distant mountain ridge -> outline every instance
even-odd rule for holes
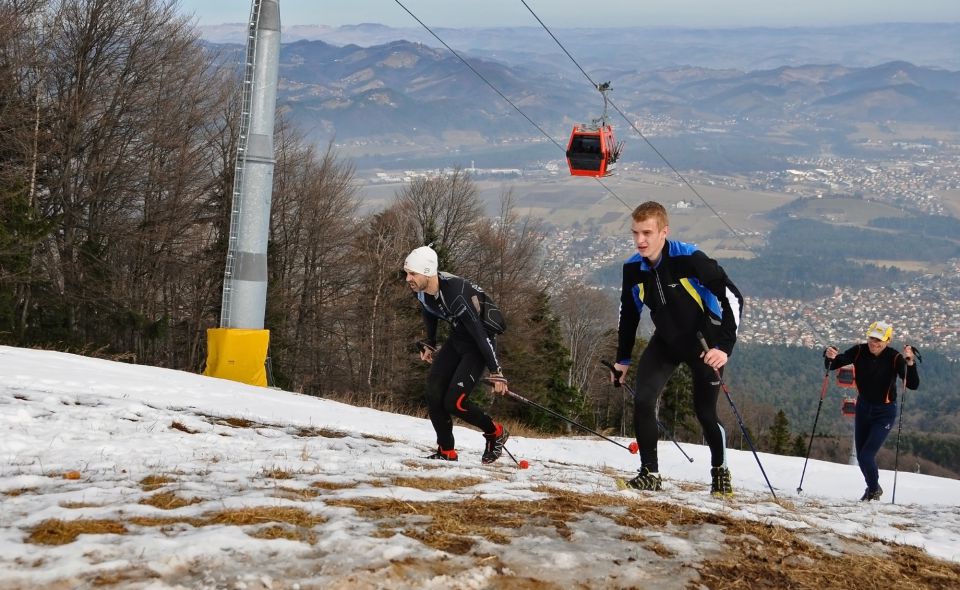
[[[293,119],[324,134],[335,133],[339,139],[419,135],[440,138],[452,132],[473,134],[491,141],[517,136],[537,136],[537,131],[451,52],[404,40],[367,47],[354,45],[336,46],[320,41],[300,41],[282,45],[280,101]],[[864,68],[829,65],[782,66],[771,70],[746,71],[685,66],[659,70],[623,72],[613,79],[613,98],[620,108],[640,121],[663,114],[682,120],[722,121],[732,118],[788,122],[817,120],[819,125],[868,121],[894,120],[935,124],[945,129],[958,129],[956,113],[960,111],[960,72],[917,66],[901,60]],[[572,78],[527,67],[464,55],[471,65],[531,118],[560,138],[572,123],[598,116],[602,102],[583,77]]]
[[[960,70],[960,23],[927,24],[915,23],[889,23],[856,26],[767,28],[759,27],[722,29],[621,27],[617,28],[558,28],[553,31],[588,70],[653,70],[685,65],[746,70],[773,69],[783,65],[799,65],[813,63],[835,63],[850,67],[864,67],[901,60],[929,67]],[[515,64],[575,73],[576,69],[542,28],[532,21],[530,27],[474,28],[433,28],[436,33],[458,51]],[[434,37],[411,20],[411,27],[395,28],[373,23],[336,27],[320,25],[283,26],[283,43],[305,40],[319,40],[338,46],[351,45],[370,46],[403,40],[441,47]],[[198,27],[208,42],[244,44],[246,36],[245,22]]]

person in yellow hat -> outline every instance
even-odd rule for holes
[[[860,501],[879,500],[883,492],[879,484],[879,471],[876,461],[876,455],[889,434],[896,420],[897,412],[897,379],[904,380],[908,389],[915,390],[920,386],[913,347],[906,345],[902,354],[889,345],[893,335],[893,327],[885,321],[876,321],[871,324],[866,333],[867,342],[855,345],[842,353],[835,347],[829,346],[824,352],[828,369],[833,370],[850,364],[854,366],[856,388],[858,392],[854,422],[857,459],[867,487]]]

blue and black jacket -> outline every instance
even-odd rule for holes
[[[437,343],[437,325],[439,318],[448,322],[453,326],[453,335],[461,335],[473,340],[491,373],[502,373],[496,354],[495,336],[505,331],[505,323],[499,309],[480,287],[468,280],[445,272],[438,272],[439,290],[435,297],[422,292],[416,294],[422,306],[422,315],[427,334],[427,343],[434,348]]]
[[[647,307],[655,327],[655,335],[661,338],[677,353],[684,356],[698,354],[702,348],[696,336],[698,331],[703,334],[709,346],[717,348],[730,355],[735,344],[743,306],[743,297],[718,263],[691,244],[666,239],[658,264],[654,266],[637,252],[624,263],[619,322],[617,359],[619,364],[629,364],[642,309]]]

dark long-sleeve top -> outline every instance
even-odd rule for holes
[[[655,334],[664,339],[673,349],[685,354],[697,354],[702,348],[695,334],[701,332],[709,345],[731,354],[735,343],[743,306],[743,297],[718,263],[691,244],[667,239],[658,263],[654,266],[637,252],[624,263],[619,322],[617,359],[619,364],[629,364],[642,309],[647,307],[655,327]]]
[[[439,291],[435,297],[422,292],[418,293],[417,297],[422,306],[422,314],[427,334],[427,342],[432,346],[436,346],[438,320],[442,319],[451,323],[454,333],[468,334],[477,346],[488,368],[491,373],[501,373],[501,368],[495,351],[495,335],[487,331],[480,317],[482,307],[480,303],[484,296],[483,290],[469,280],[442,271],[438,274],[439,282]]]
[[[906,379],[906,388],[913,390],[919,389],[919,378],[916,364],[908,365],[900,352],[888,346],[876,357],[870,352],[867,343],[860,343],[848,349],[833,359],[829,366],[830,370],[853,364],[856,389],[860,397],[871,403],[880,404],[894,403],[897,398],[897,379]]]

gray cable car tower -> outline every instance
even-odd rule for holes
[[[279,70],[280,30],[279,4],[277,0],[252,0],[243,83],[242,106],[235,171],[227,257],[224,279],[220,328],[208,331],[208,356],[206,374],[266,386],[265,362],[270,333],[264,329],[267,286],[267,252],[274,166],[274,123]]]

